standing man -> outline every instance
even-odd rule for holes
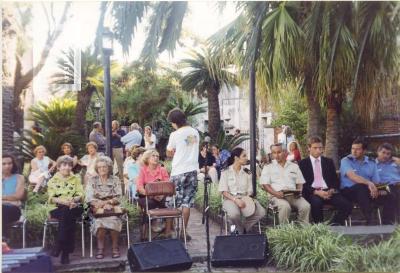
[[[333,205],[337,212],[331,222],[332,225],[344,225],[345,221],[352,211],[352,204],[339,193],[339,183],[334,164],[332,159],[322,156],[324,148],[320,137],[316,136],[314,137],[310,137],[308,141],[309,156],[299,162],[300,169],[306,182],[303,186],[303,195],[310,204],[311,206],[311,213],[314,223],[319,223],[323,222],[323,204]]]
[[[341,186],[342,194],[350,201],[358,203],[368,225],[371,224],[371,215],[373,201],[383,205],[383,213],[382,218],[383,224],[392,224],[394,221],[394,199],[392,195],[388,194],[380,196],[375,183],[380,183],[380,179],[377,168],[376,163],[365,156],[367,145],[363,140],[357,138],[353,142],[351,148],[351,154],[343,158],[342,158],[340,166]]]
[[[98,152],[100,152],[105,153],[106,149],[106,139],[103,134],[102,131],[102,126],[100,122],[94,122],[93,125],[93,129],[92,131],[89,135],[89,142],[94,142],[96,143],[98,148]]]
[[[288,223],[292,205],[298,209],[298,220],[303,223],[309,223],[310,205],[303,197],[294,195],[289,196],[285,196],[283,190],[298,190],[301,192],[305,181],[301,172],[297,164],[286,160],[287,155],[287,151],[283,149],[282,144],[278,143],[270,146],[273,160],[272,163],[264,167],[260,178],[260,182],[264,190],[268,192],[272,196],[272,200],[278,208],[279,224]]]
[[[179,109],[175,108],[168,113],[168,120],[176,131],[171,133],[167,147],[167,157],[173,157],[171,175],[171,181],[176,185],[176,201],[177,207],[182,207],[183,216],[185,223],[185,227],[187,227],[190,215],[190,210],[193,206],[198,184],[197,177],[197,171],[199,167],[198,161],[199,149],[199,139],[200,139],[198,131],[187,124],[186,117],[184,113]],[[191,238],[186,231],[186,240],[191,240]]]
[[[382,182],[388,182],[389,184],[390,191],[394,196],[396,203],[396,211],[395,215],[396,215],[398,223],[400,223],[400,158],[392,156],[393,150],[394,152],[394,147],[389,143],[382,143],[378,148],[377,153],[378,157],[376,158],[376,162],[379,176]]]
[[[113,120],[112,123],[112,136],[111,143],[113,160],[115,160],[117,164],[118,168],[118,175],[123,186],[123,171],[124,153],[124,146],[122,142],[121,141],[121,137],[125,136],[125,131],[120,128],[120,124],[117,120]],[[124,193],[123,187],[122,188],[122,189]]]
[[[127,134],[122,137],[121,136],[121,141],[125,146],[126,151],[128,151],[129,152],[133,146],[134,145],[142,146],[141,145],[142,139],[142,135],[139,130],[140,126],[136,123],[132,123],[130,127],[131,131]]]

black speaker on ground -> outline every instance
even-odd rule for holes
[[[212,256],[211,263],[214,267],[223,266],[261,266],[266,263],[269,249],[267,239],[265,235],[253,234],[249,234],[247,235],[239,235],[217,236],[214,243],[214,250]]]
[[[128,251],[128,260],[132,272],[143,272],[147,271],[151,272],[160,271],[180,271],[189,269],[193,263],[182,242],[176,239],[168,239],[166,240],[158,240],[150,242],[145,242],[133,244]]]

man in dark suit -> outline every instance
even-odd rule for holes
[[[323,146],[321,138],[317,136],[309,138],[308,143],[308,147],[310,156],[300,161],[299,164],[300,169],[306,182],[303,186],[303,196],[311,204],[311,213],[314,223],[318,223],[323,222],[323,205],[326,204],[332,205],[337,211],[337,212],[331,222],[332,225],[344,225],[345,221],[351,212],[352,210],[352,204],[339,193],[339,185],[335,167],[333,161],[330,159],[322,156],[323,150]]]

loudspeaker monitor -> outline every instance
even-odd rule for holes
[[[265,235],[251,234],[247,235],[239,235],[217,236],[215,240],[211,263],[214,267],[223,266],[262,266],[267,261],[268,253],[268,243]]]
[[[174,239],[168,239],[166,240],[158,240],[150,242],[145,242],[133,244],[128,251],[128,260],[132,272],[143,272],[150,271],[148,272],[161,271],[175,271],[188,270],[192,265],[192,261],[183,244],[180,240]]]

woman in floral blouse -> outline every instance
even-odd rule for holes
[[[95,163],[95,170],[98,175],[90,178],[86,187],[86,202],[96,209],[102,208],[105,209],[110,209],[119,204],[122,193],[121,183],[118,177],[112,175],[113,167],[113,162],[108,156],[100,156]],[[97,238],[97,249],[96,259],[104,259],[104,245],[106,230],[110,230],[112,242],[112,258],[118,258],[120,255],[118,244],[119,235],[122,228],[122,220],[117,216],[107,216],[109,217],[93,218],[91,228],[92,234],[95,234]]]
[[[57,161],[57,167],[58,171],[48,183],[49,207],[54,209],[50,211],[51,217],[59,220],[59,225],[56,246],[53,252],[53,256],[58,256],[61,252],[61,264],[69,264],[69,253],[72,253],[74,249],[74,242],[76,226],[76,219],[81,216],[83,209],[81,204],[84,194],[80,176],[72,174],[73,160],[70,156],[60,156]]]

